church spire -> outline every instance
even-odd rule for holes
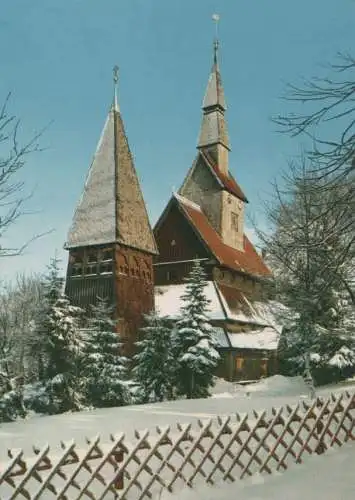
[[[198,148],[209,154],[222,172],[228,174],[228,153],[230,149],[228,133],[225,117],[226,106],[221,76],[219,66],[219,41],[216,33],[213,50],[213,63],[202,105],[203,115],[198,144]],[[215,14],[213,17],[217,24],[219,17]]]

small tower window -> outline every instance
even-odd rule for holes
[[[87,253],[87,259],[86,259],[88,264],[95,263],[98,261],[98,256],[96,251],[91,251]]]
[[[111,274],[113,271],[113,249],[111,248],[101,249],[100,261],[99,268],[100,274]]]
[[[83,273],[83,260],[81,255],[75,254],[70,257],[70,262],[72,266],[71,269],[71,275],[74,276],[81,276]]]
[[[106,249],[103,249],[101,252],[101,261],[103,262],[112,261],[113,259],[113,250],[110,248]]]
[[[113,270],[113,265],[112,261],[107,261],[109,262],[102,262],[100,265],[100,274],[111,274]]]
[[[239,218],[237,213],[233,212],[231,214],[231,229],[234,231],[238,231],[239,229]]]
[[[85,259],[86,263],[84,269],[84,274],[87,275],[95,275],[97,274],[98,266],[97,261],[98,263],[98,258],[97,251],[95,250],[88,250],[86,253],[86,257]]]

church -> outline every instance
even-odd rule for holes
[[[169,317],[173,320],[178,317],[185,287],[184,280],[196,259],[202,263],[209,279],[204,293],[210,301],[209,315],[222,358],[218,374],[229,380],[249,380],[276,373],[276,351],[280,334],[270,302],[266,300],[265,289],[272,276],[262,257],[245,234],[245,209],[248,199],[231,173],[229,161],[231,150],[226,115],[226,105],[219,64],[219,44],[215,39],[213,51],[213,62],[202,106],[202,120],[195,158],[179,190],[173,194],[154,227],[151,227],[134,163],[125,130],[117,96],[117,68],[114,75],[115,85],[114,99],[110,109],[90,167],[81,197],[76,208],[65,246],[69,253],[66,281],[66,294],[74,304],[89,309],[98,296],[107,298],[114,306],[117,328],[123,342],[125,355],[132,356],[144,315],[155,308],[160,315]]]

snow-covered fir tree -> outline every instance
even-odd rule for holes
[[[38,380],[45,380],[47,376],[47,367],[49,362],[50,350],[51,349],[49,341],[48,333],[52,326],[50,316],[53,307],[63,293],[64,279],[61,275],[59,266],[60,260],[55,256],[47,267],[47,272],[42,278],[42,285],[43,295],[41,303],[38,306],[34,318],[33,324],[29,333],[30,350],[32,361],[32,370],[36,370],[37,374]]]
[[[134,357],[134,364],[133,373],[134,381],[137,383],[142,402],[153,401],[164,401],[173,397],[174,370],[174,359],[172,349],[171,323],[166,317],[159,317],[157,313],[153,310],[151,313],[145,316],[145,325],[141,330],[141,340],[135,343],[139,350]]]
[[[82,361],[82,369],[81,373],[85,390],[85,395],[87,404],[97,407],[108,407],[124,405],[130,403],[130,394],[128,378],[128,359],[120,354],[121,346],[119,335],[116,331],[116,322],[113,318],[113,308],[108,305],[106,300],[98,297],[96,306],[92,306],[91,316],[87,322],[85,336],[85,344]]]
[[[205,273],[199,261],[195,261],[191,271],[186,279],[186,290],[181,299],[183,303],[180,316],[173,329],[173,351],[176,365],[175,380],[177,392],[189,398],[200,398],[209,396],[209,389],[213,384],[213,376],[220,359],[216,344],[213,338],[212,329],[207,316],[209,301],[204,292],[207,282]]]
[[[71,305],[68,299],[62,295],[55,302],[53,306],[51,306],[47,316],[48,326],[46,351],[47,363],[45,370],[46,390],[49,400],[49,411],[52,413],[59,413],[70,410],[80,410],[83,406],[83,395],[81,375],[80,370],[83,351],[83,344],[80,333],[83,312],[80,308]]]

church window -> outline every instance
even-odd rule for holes
[[[242,357],[237,357],[235,358],[236,366],[236,370],[239,372],[243,370],[244,360],[244,358]]]
[[[96,251],[90,251],[87,253],[87,257],[86,260],[88,264],[95,263],[98,261],[98,256]]]
[[[113,270],[113,263],[112,261],[109,261],[105,262],[101,262],[100,267],[100,274],[111,274]]]
[[[174,270],[169,270],[171,271],[167,271],[167,281],[174,282],[178,281],[177,280],[177,272]]]
[[[101,260],[102,262],[111,261],[113,260],[113,250],[110,248],[106,249],[103,249],[101,253]]]
[[[234,212],[231,212],[231,229],[235,231],[238,231],[239,229],[239,221],[238,214]]]
[[[85,275],[96,275],[97,273],[97,263],[89,263],[91,264],[86,264],[85,269]]]
[[[83,260],[81,256],[77,254],[73,254],[75,255],[72,255],[70,261],[72,265],[71,274],[73,276],[81,276],[83,272]]]
[[[102,274],[111,274],[113,271],[113,249],[111,248],[105,248],[103,249],[102,249],[100,254],[99,273]]]
[[[85,260],[84,273],[86,275],[96,275],[97,273],[98,268],[97,263],[98,260],[97,251],[93,250],[90,250],[86,252]]]

